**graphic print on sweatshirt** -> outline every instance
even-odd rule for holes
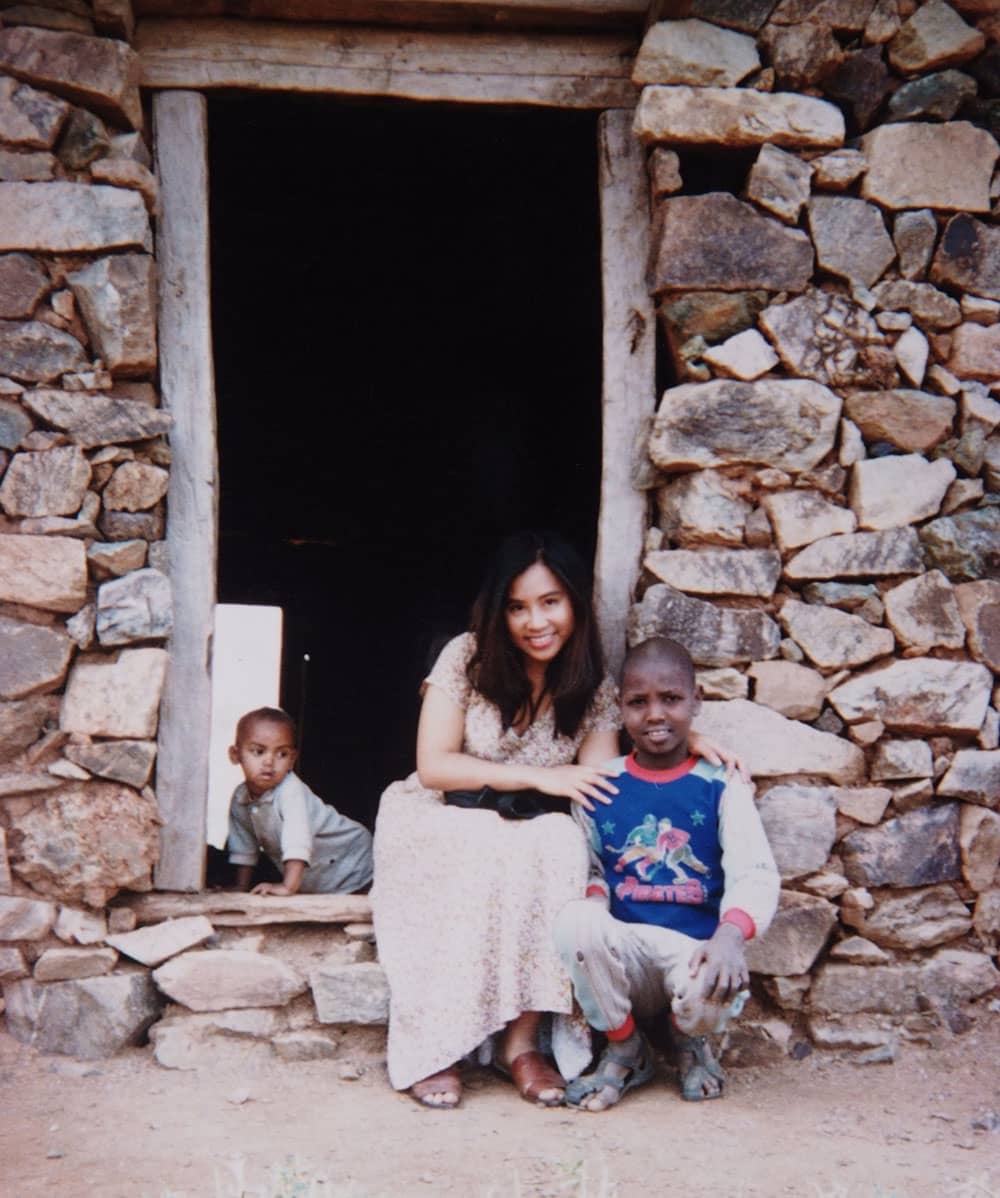
[[[693,757],[669,772],[643,770],[631,756],[620,761],[621,772],[614,778],[620,793],[590,821],[591,845],[599,859],[610,894],[611,913],[621,920],[666,926],[699,938],[711,937],[717,924],[724,882],[719,834],[719,804],[725,785],[724,772]]]

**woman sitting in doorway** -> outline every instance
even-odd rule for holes
[[[511,1075],[522,1097],[546,1106],[563,1102],[564,1080],[542,1052],[542,1014],[556,1016],[545,1037],[566,1076],[578,1074],[590,1057],[586,1030],[569,1022],[573,992],[552,943],[552,922],[564,904],[583,895],[587,874],[587,848],[574,821],[557,812],[528,819],[505,819],[495,810],[470,810],[444,802],[444,792],[490,789],[502,795],[528,790],[595,809],[615,787],[600,766],[617,755],[619,716],[614,683],[604,676],[588,573],[576,551],[553,533],[523,533],[502,544],[473,607],[470,631],[447,643],[425,682],[417,741],[417,772],[383,792],[375,833],[375,882],[372,896],[378,951],[390,984],[388,1064],[391,1083],[430,1107],[454,1108],[462,1097],[458,1062],[500,1034],[492,1053],[495,1065]],[[694,750],[715,758],[713,747],[701,741]]]

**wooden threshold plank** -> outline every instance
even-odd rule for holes
[[[637,96],[630,77],[637,42],[631,35],[587,34],[405,31],[383,28],[297,25],[231,20],[150,20],[140,21],[135,42],[142,64],[142,86],[153,90],[231,88],[325,93],[429,101],[524,104],[587,109],[632,108]]]
[[[215,926],[257,926],[279,923],[325,923],[344,924],[369,922],[371,918],[371,904],[368,895],[315,894],[286,897],[253,895],[241,892],[207,892],[195,894],[161,893],[153,892],[120,896],[113,905],[117,907],[127,907],[135,913],[139,924],[153,924],[169,919],[200,915],[208,917]]]

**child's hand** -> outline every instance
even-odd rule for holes
[[[749,973],[746,963],[743,933],[733,924],[725,923],[719,925],[711,939],[700,944],[690,958],[690,977],[699,979],[698,991],[703,998],[725,1002],[749,984]]]
[[[703,758],[713,765],[725,765],[727,773],[727,780],[731,780],[736,773],[748,784],[752,781],[746,762],[740,757],[703,734],[691,729],[689,733],[688,742],[689,749],[692,754]]]
[[[551,767],[540,767],[534,771],[534,789],[551,796],[567,798],[579,804],[589,811],[594,811],[593,799],[605,805],[611,802],[610,795],[618,794],[618,788],[609,779],[614,776],[614,771],[600,767],[574,764]]]
[[[290,897],[298,893],[282,883],[271,883],[263,882],[254,886],[250,893],[256,895],[269,895],[286,897]]]

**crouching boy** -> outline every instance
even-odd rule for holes
[[[277,708],[260,708],[243,715],[237,723],[235,742],[229,749],[230,760],[241,767],[245,779],[234,791],[230,804],[228,845],[230,862],[236,866],[238,889],[249,890],[261,849],[282,873],[282,883],[262,882],[252,888],[255,894],[289,896],[298,893],[352,893],[368,888],[372,879],[372,838],[368,830],[321,800],[293,771],[297,756],[295,723],[288,714]]]
[[[694,1101],[722,1096],[724,1077],[706,1037],[743,1008],[749,977],[743,944],[766,928],[775,913],[780,881],[754,802],[752,785],[688,753],[688,733],[700,704],[691,657],[676,641],[656,637],[633,648],[626,657],[621,681],[622,720],[634,746],[632,754],[613,763],[618,794],[592,815],[576,804],[572,814],[582,823],[590,845],[591,871],[586,898],[567,904],[556,921],[555,940],[587,1020],[608,1039],[595,1071],[573,1080],[565,1090],[568,1104],[592,1112],[614,1105],[626,1091],[652,1078],[653,1064],[649,1043],[633,1021],[670,1010],[682,1097]]]

